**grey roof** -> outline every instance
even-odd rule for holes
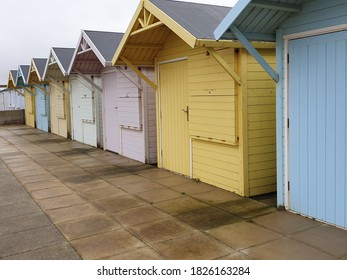
[[[42,78],[44,74],[45,69],[47,61],[47,59],[43,58],[33,58],[33,60],[37,69],[39,77]]]
[[[28,78],[30,69],[30,65],[20,65],[18,70],[17,75],[16,84],[18,84],[18,79],[21,78],[24,84],[28,82]]]
[[[10,70],[12,77],[14,80],[15,83],[15,79],[16,81],[18,71],[16,70]]]
[[[234,39],[236,38],[230,28],[233,25],[239,29],[248,40],[257,41],[275,41],[276,30],[292,15],[300,11],[303,3],[308,2],[308,0],[269,0],[265,1],[251,0],[239,0],[234,7],[224,19],[217,28],[215,32],[215,39]]]
[[[72,59],[75,49],[73,48],[62,48],[55,47],[51,48],[53,49],[57,59],[61,64],[63,68],[64,72],[68,73],[68,69]]]
[[[196,3],[184,2],[168,0],[148,0],[156,6],[171,18],[181,25],[185,29],[198,39],[210,39],[215,40],[213,32],[219,24],[229,12],[231,8],[229,7],[210,5]]]
[[[124,33],[111,32],[97,31],[90,31],[84,30],[84,31],[89,38],[93,43],[97,49],[107,62],[112,61],[113,56],[121,41],[123,37]]]

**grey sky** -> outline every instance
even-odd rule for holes
[[[7,84],[8,74],[9,70],[17,70],[19,64],[30,64],[31,58],[47,58],[51,47],[75,47],[80,36],[81,29],[106,31],[123,32],[125,31],[140,1],[140,0],[60,0],[53,1],[46,0],[19,0],[14,3],[13,1],[1,1],[0,8],[0,84]],[[238,0],[180,0],[187,2],[194,2],[219,5],[224,6],[233,6]]]

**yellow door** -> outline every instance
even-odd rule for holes
[[[190,175],[190,146],[188,129],[189,129],[188,123],[189,119],[187,84],[187,60],[165,64],[160,65],[160,96],[161,124],[160,128],[161,144],[161,162],[162,168],[188,176]]]

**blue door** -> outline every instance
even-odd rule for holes
[[[41,89],[37,88],[36,89],[36,99],[35,97],[36,103],[36,127],[41,130],[48,132],[49,130],[49,96],[42,91]]]
[[[347,31],[289,41],[289,156],[289,178],[290,182],[289,199],[289,208],[294,211],[335,225],[347,228],[347,128],[347,95]]]

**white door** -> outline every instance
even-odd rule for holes
[[[117,86],[117,72],[109,73],[103,75],[103,91],[105,99],[105,132],[105,141],[106,149],[120,154],[120,129],[118,117],[118,109],[116,88]]]

